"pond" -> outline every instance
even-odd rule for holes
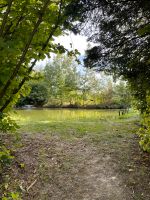
[[[48,123],[49,122],[55,122],[74,121],[90,121],[102,119],[113,119],[117,117],[118,117],[118,110],[96,110],[78,109],[29,109],[27,110],[18,110],[16,111],[16,115],[12,115],[14,116],[12,117],[20,123],[29,122],[29,123],[38,122]]]
[[[105,130],[110,128],[108,127],[113,125],[115,121],[121,120],[118,113],[118,110],[97,110],[77,109],[30,109],[26,110],[16,110],[15,113],[12,113],[13,120],[14,118],[20,127],[19,131],[22,133],[42,133],[50,135],[61,135],[64,137],[68,138],[74,136],[79,137],[89,133],[96,133],[105,132],[107,131]],[[122,118],[127,117],[131,114],[130,113],[125,116]]]

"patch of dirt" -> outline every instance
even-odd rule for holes
[[[90,143],[84,139],[78,139],[71,141],[66,141],[62,140],[58,137],[46,137],[44,134],[34,135],[23,134],[21,140],[22,146],[17,148],[17,149],[14,153],[16,160],[9,172],[14,181],[10,184],[12,188],[16,186],[19,183],[18,189],[23,193],[23,200],[130,200],[134,199],[145,200],[150,200],[150,193],[148,190],[149,185],[141,187],[142,184],[140,178],[147,184],[150,179],[148,178],[149,174],[145,174],[141,175],[141,167],[150,166],[148,163],[143,164],[144,157],[142,158],[137,144],[134,140],[128,141],[132,146],[131,155],[126,155],[129,160],[122,161],[125,159],[118,156],[124,155],[118,153],[120,149],[111,149],[103,143],[99,146]],[[121,137],[122,147],[121,151],[127,150],[127,146],[124,145],[128,142]],[[143,168],[143,173],[150,172],[148,168]],[[122,153],[130,153],[130,148],[129,151]],[[145,176],[146,180],[143,180]]]
[[[128,192],[127,188],[123,185],[122,181],[116,171],[115,172],[116,164],[112,160],[111,156],[107,155],[103,152],[99,153],[95,147],[87,143],[82,139],[72,142],[62,141],[58,138],[54,138],[48,139],[41,135],[32,137],[28,135],[23,135],[22,142],[23,146],[16,151],[15,155],[17,159],[17,163],[15,163],[15,168],[12,172],[13,180],[19,181],[21,189],[23,193],[23,199],[48,200],[74,200],[78,199],[87,200],[128,200]],[[25,166],[22,168],[18,166],[23,163]]]

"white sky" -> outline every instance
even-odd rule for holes
[[[70,50],[78,49],[78,50],[81,54],[82,55],[86,54],[85,53],[85,51],[87,48],[88,43],[86,39],[88,39],[84,36],[78,35],[73,35],[75,34],[71,33],[67,36],[61,36],[57,38],[56,39],[56,43],[60,43],[62,45],[66,48]],[[72,49],[70,44],[70,43],[72,43]]]
[[[67,49],[69,50],[73,50],[77,49],[80,53],[81,55],[79,56],[84,56],[85,54],[85,50],[87,49],[89,42],[87,42],[87,38],[84,36],[79,35],[75,35],[72,33],[68,34],[70,35],[61,36],[56,38],[56,43],[60,43],[62,45]],[[35,68],[38,69],[42,69],[46,64],[46,63],[50,61],[51,60],[47,58],[43,60],[42,60],[37,63]],[[72,46],[70,45],[72,42]],[[89,44],[92,45],[92,43]]]

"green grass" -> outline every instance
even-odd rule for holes
[[[86,110],[52,109],[45,109],[43,110],[17,110],[16,113],[11,113],[12,117],[16,120],[20,128],[19,132],[23,133],[22,132],[30,134],[43,133],[49,135],[49,136],[54,135],[58,135],[62,137],[67,139],[74,138],[79,138],[87,136],[96,138],[100,136],[102,138],[103,133],[105,138],[107,132],[107,138],[113,137],[113,133],[115,129],[116,123],[121,123],[128,122],[128,118],[131,122],[131,119],[135,120],[137,113],[132,111],[125,115],[120,117],[117,110]]]

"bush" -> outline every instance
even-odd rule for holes
[[[142,127],[140,128],[138,133],[139,133],[140,138],[140,142],[139,143],[143,150],[150,153],[150,115],[145,113],[144,113],[142,117]]]
[[[14,158],[12,155],[11,157],[10,150],[6,149],[6,147],[4,146],[0,146],[0,168],[2,168],[4,166],[10,165],[12,160]]]
[[[46,102],[47,104],[48,98],[48,93],[47,88],[43,82],[33,81],[35,82],[30,82],[31,91],[29,95],[26,97],[21,97],[21,98],[17,104],[17,105],[15,106],[20,107],[27,105],[32,105],[36,107],[42,107]]]
[[[11,132],[15,132],[19,127],[14,120],[12,120],[10,116],[8,114],[4,113],[0,113],[0,132],[5,132],[3,133]]]
[[[142,125],[138,132],[140,137],[140,141],[139,143],[141,147],[142,147],[144,151],[146,151],[150,153],[150,96],[148,96],[147,99],[147,107],[146,111],[142,114]]]
[[[5,192],[5,188],[2,186],[9,183],[5,182],[5,176],[8,175],[4,173],[9,170],[11,166],[12,162],[15,158],[15,157],[11,155],[11,150],[7,149],[4,142],[2,138],[0,138],[0,176],[1,180],[0,187],[0,199],[5,200],[21,200],[20,196],[18,192],[8,191],[10,190],[6,191]],[[14,120],[13,121],[9,115],[5,113],[1,113],[0,116],[0,132],[2,132],[6,134],[8,132],[12,133],[16,133],[16,131],[18,127]]]

